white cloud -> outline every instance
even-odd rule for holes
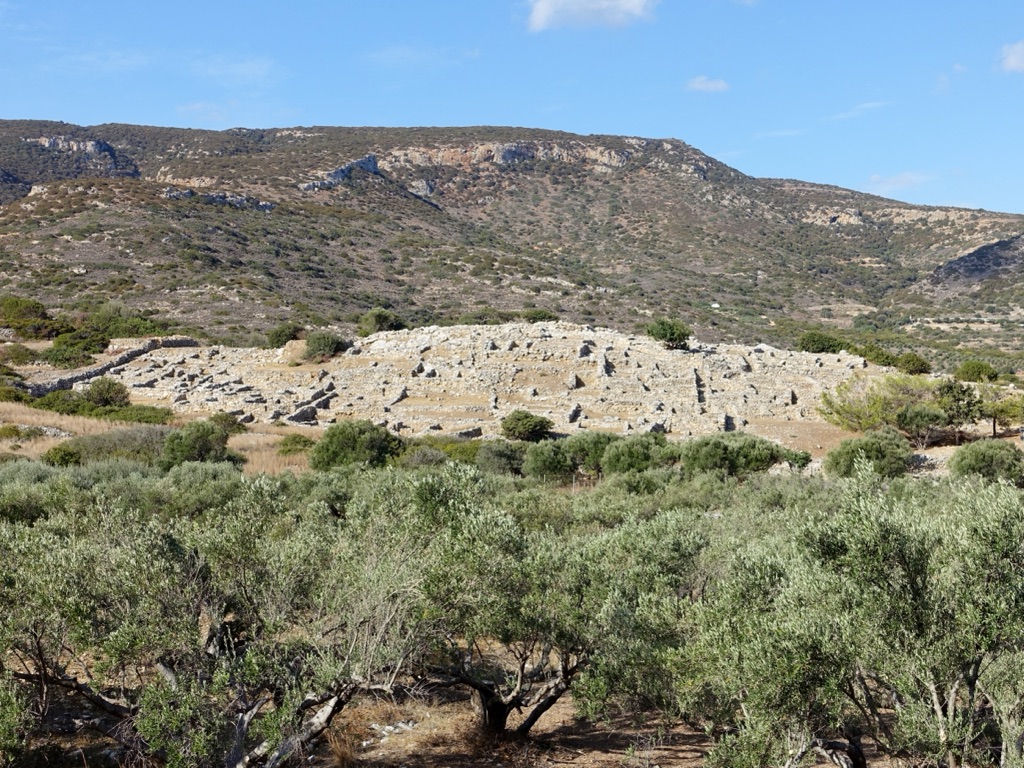
[[[918,172],[909,171],[887,176],[883,176],[879,174],[875,174],[870,177],[867,187],[870,192],[883,196],[887,196],[900,191],[924,185],[932,181],[934,176]]]
[[[529,29],[535,32],[559,26],[622,26],[649,17],[659,0],[529,0],[531,7],[528,23]]]
[[[374,51],[366,55],[365,59],[372,63],[389,67],[415,69],[428,67],[433,68],[452,66],[460,64],[468,60],[478,59],[481,55],[480,49],[469,49],[458,52],[448,48],[432,48],[403,45],[394,45]]]
[[[1024,72],[1024,40],[1003,46],[1002,52],[1001,65],[1003,70],[1009,72]]]
[[[869,112],[888,106],[889,102],[879,101],[865,102],[859,104],[847,111],[830,116],[827,120],[834,121],[848,120],[859,117]]]
[[[700,75],[692,78],[687,83],[687,90],[703,92],[721,92],[729,90],[730,86],[725,80],[718,78],[711,78],[704,75]]]

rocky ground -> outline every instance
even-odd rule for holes
[[[766,430],[786,434],[788,425],[806,421],[826,429],[816,411],[821,393],[867,367],[862,358],[845,354],[813,354],[779,350],[766,345],[711,345],[694,343],[691,350],[670,350],[646,336],[629,335],[606,329],[560,322],[490,326],[432,327],[381,333],[359,340],[345,353],[321,364],[302,361],[304,342],[293,342],[278,350],[197,346],[190,339],[116,340],[100,366],[68,376],[48,377],[40,368],[30,378],[38,391],[75,382],[82,386],[97,375],[108,375],[128,385],[135,401],[164,406],[184,415],[232,412],[245,422],[322,426],[347,417],[369,419],[405,436],[431,433],[485,437],[499,434],[501,418],[518,408],[551,418],[558,433],[589,429],[617,432],[660,431],[679,437],[736,429]]]

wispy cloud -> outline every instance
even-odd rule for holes
[[[434,48],[405,45],[394,45],[371,52],[365,56],[366,60],[374,64],[388,67],[404,69],[439,68],[454,66],[479,58],[481,54],[479,49],[456,50],[448,48]]]
[[[883,196],[887,196],[904,190],[921,186],[930,182],[934,179],[934,175],[911,171],[907,171],[885,177],[876,173],[869,178],[867,187],[870,192]]]
[[[804,135],[805,131],[801,129],[780,129],[761,132],[754,134],[754,139],[790,138]]]
[[[57,68],[62,69],[73,69],[79,72],[88,72],[100,74],[112,74],[137,71],[145,68],[151,63],[149,55],[135,51],[103,50],[101,51],[89,51],[62,57],[56,60]]]
[[[1004,71],[1011,72],[1024,72],[1024,39],[1015,43],[1003,46],[1001,60],[1001,66]]]
[[[623,26],[650,17],[659,0],[530,0],[531,9],[528,22],[529,30],[536,32],[559,26]]]
[[[848,120],[860,117],[868,113],[882,108],[888,106],[891,102],[879,101],[873,101],[871,102],[862,102],[851,109],[847,111],[832,115],[825,119],[829,121],[839,121]]]
[[[729,90],[730,86],[724,79],[716,78],[711,78],[704,75],[700,75],[690,79],[687,83],[686,87],[688,91],[709,92],[721,92]]]
[[[254,86],[268,84],[276,80],[279,74],[278,69],[274,61],[268,57],[260,56],[236,56],[220,55],[196,58],[190,65],[191,72],[200,78],[212,81],[226,87]]]

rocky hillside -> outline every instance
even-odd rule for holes
[[[280,320],[343,325],[373,305],[390,306],[417,324],[490,319],[498,311],[549,310],[563,319],[632,330],[652,315],[680,316],[710,340],[761,340],[789,346],[804,327],[816,322],[896,331],[895,345],[951,347],[967,340],[1007,349],[1020,348],[1019,264],[1004,253],[1024,231],[1024,216],[959,209],[922,207],[805,182],[750,178],[677,140],[592,136],[509,128],[425,129],[302,128],[214,132],[119,125],[82,127],[59,123],[0,120],[0,288],[68,309],[107,298],[158,312],[215,339],[246,343]],[[963,316],[989,323],[983,339],[963,337]]]

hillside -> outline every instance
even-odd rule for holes
[[[632,330],[652,315],[681,316],[709,340],[763,341],[788,347],[808,323],[871,329],[896,349],[930,345],[941,356],[961,343],[1009,351],[1020,348],[1023,295],[1018,289],[1017,237],[1024,233],[1024,216],[910,205],[855,192],[797,181],[750,178],[677,140],[590,136],[511,128],[418,129],[304,128],[218,132],[119,125],[86,127],[34,121],[0,121],[0,288],[70,311],[108,298],[156,312],[214,340],[249,344],[280,320],[344,325],[372,306],[391,306],[415,324],[486,320],[497,310],[547,309],[566,320]]]

